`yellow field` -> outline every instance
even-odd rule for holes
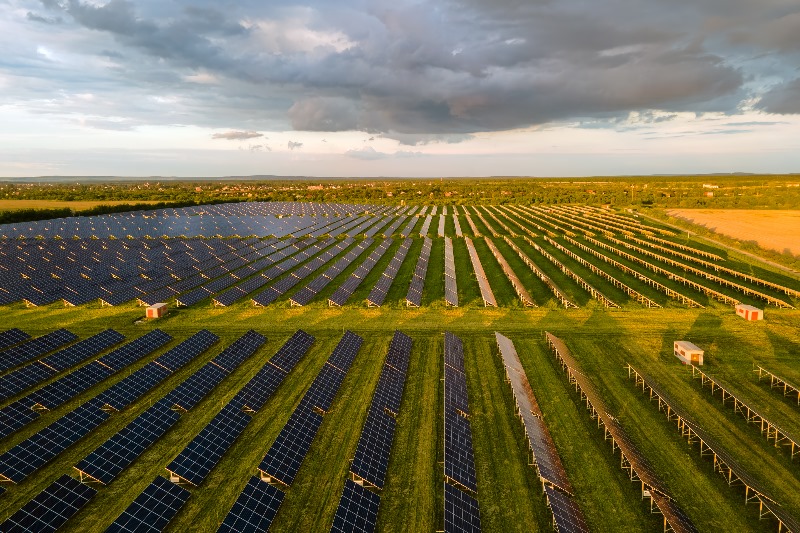
[[[25,209],[44,209],[67,208],[75,210],[82,210],[92,208],[101,205],[111,205],[143,203],[152,204],[158,201],[133,200],[129,201],[115,201],[111,200],[97,201],[70,201],[48,200],[0,200],[0,211],[7,211]]]
[[[800,241],[797,237],[800,233],[800,210],[745,210],[723,209],[673,209],[666,211],[668,215],[686,220],[701,225],[718,233],[744,241],[756,241],[762,248],[776,250],[782,252],[788,249],[793,254],[800,255]]]

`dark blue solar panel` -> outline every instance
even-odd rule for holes
[[[0,474],[16,483],[19,483],[70,446],[85,436],[107,419],[109,415],[100,409],[95,402],[90,401],[74,410],[6,452],[0,458]]]
[[[216,386],[229,374],[217,366],[209,363],[205,365],[182,383],[164,398],[173,405],[188,411],[198,403]]]
[[[172,372],[164,367],[153,362],[151,362],[97,396],[98,400],[118,411],[123,409],[138,399],[152,389],[169,376]]]
[[[478,501],[468,494],[446,483],[445,482],[444,507],[444,511],[445,533],[468,533],[472,532],[477,533],[481,531],[480,515]]]
[[[250,330],[238,339],[211,361],[230,373],[252,355],[267,341],[266,337],[252,330]]]
[[[125,339],[124,335],[110,329],[101,332],[60,351],[41,360],[42,363],[58,371],[63,371],[88,358],[94,356],[107,349],[121,342]]]
[[[271,363],[287,372],[291,371],[297,363],[308,351],[315,340],[313,336],[302,330],[298,330],[278,351],[270,360]]]
[[[293,482],[317,432],[322,422],[322,416],[316,412],[298,407],[292,414],[259,466],[264,475],[277,480],[288,486]]]
[[[173,371],[183,366],[195,357],[209,348],[219,340],[218,336],[206,330],[201,330],[188,339],[155,360],[159,364]]]
[[[0,353],[0,371],[9,369],[39,357],[77,339],[76,335],[64,329],[60,329],[6,350]]]
[[[19,343],[29,339],[31,336],[17,328],[6,330],[0,333],[0,350],[2,350]],[[0,357],[2,357],[1,353]]]
[[[63,475],[42,491],[29,502],[0,525],[0,529],[5,533],[50,533],[54,532],[80,510],[96,494],[96,490],[83,484],[67,475]]]
[[[370,533],[375,530],[380,502],[380,497],[352,480],[347,479],[333,523],[331,532],[342,533]]]
[[[159,532],[164,530],[175,515],[188,499],[191,493],[185,489],[161,477],[157,477],[115,521],[106,531],[107,533],[138,532]]]
[[[20,401],[16,401],[0,409],[0,439],[12,434],[37,418],[40,415],[30,407],[32,407],[28,402]]]
[[[172,338],[170,335],[160,330],[156,329],[98,359],[100,362],[116,371],[118,371],[130,365],[168,343]]]
[[[171,473],[197,486],[203,481],[241,433],[249,422],[251,418],[234,405],[228,405],[210,422],[203,429],[181,452],[166,468]]]
[[[252,477],[236,501],[220,527],[217,533],[258,533],[268,531],[282,503],[285,493],[271,485],[262,481],[257,477]]]
[[[74,468],[105,484],[110,483],[148,448],[162,436],[179,420],[180,416],[176,411],[172,410],[172,403],[162,400],[149,408],[78,463]]]

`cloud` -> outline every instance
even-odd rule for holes
[[[402,159],[412,158],[425,157],[425,153],[414,151],[398,151],[392,154],[378,151],[370,146],[366,146],[358,149],[353,149],[346,151],[344,155],[351,158],[369,161],[376,160],[380,160],[390,158],[404,158]]]
[[[352,149],[345,152],[345,156],[353,158],[363,160],[375,160],[384,159],[390,156],[385,153],[377,151],[369,145],[359,149]]]
[[[261,137],[264,135],[255,131],[226,131],[228,132],[216,133],[212,134],[212,139],[237,140],[243,140]]]
[[[64,23],[62,17],[52,17],[54,18],[47,17],[31,12],[27,12],[26,17],[29,20],[35,22],[52,25]]]
[[[287,145],[289,150],[293,150],[301,148],[304,144],[301,142],[295,142],[290,140]]]
[[[759,102],[757,105],[758,108],[770,113],[781,114],[800,114],[800,77],[791,81],[777,85],[768,91]]]
[[[395,140],[406,146],[464,142],[479,132],[505,131],[567,121],[582,123],[605,122],[609,127],[623,128],[632,113],[639,113],[641,123],[657,124],[680,112],[741,113],[740,102],[762,98],[757,108],[773,113],[797,113],[794,79],[800,66],[800,14],[786,8],[786,0],[708,0],[671,4],[609,0],[601,6],[578,0],[499,0],[495,3],[476,0],[425,0],[313,2],[300,5],[284,0],[264,4],[250,0],[223,5],[209,0],[164,3],[151,0],[41,0],[37,11],[7,10],[0,18],[15,36],[6,55],[15,59],[3,67],[3,77],[14,77],[13,91],[4,90],[4,101],[54,115],[77,113],[129,118],[139,124],[184,125],[241,130],[358,131]],[[102,95],[100,103],[56,102],[65,94],[86,92],[88,86]],[[56,52],[59,56],[46,68],[35,47]]]

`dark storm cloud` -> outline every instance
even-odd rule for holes
[[[289,129],[312,131],[361,130],[410,145],[467,140],[475,132],[498,131],[569,120],[608,120],[612,125],[636,112],[642,121],[662,122],[680,111],[738,113],[741,101],[761,98],[760,108],[772,113],[800,113],[796,70],[800,64],[800,9],[785,0],[706,0],[672,3],[574,0],[427,1],[348,0],[297,5],[282,1],[270,3],[194,1],[191,7],[157,0],[92,2],[77,0],[10,0],[13,5],[28,10],[30,22],[63,21],[51,46],[58,52],[102,58],[111,63],[76,76],[64,69],[41,69],[42,59],[21,44],[11,55],[19,65],[0,66],[25,80],[17,92],[18,99],[30,98],[30,87],[43,91],[64,85],[79,93],[81,76],[91,80],[92,92],[107,92],[106,107],[93,104],[96,114],[131,117],[135,122],[234,127],[242,130]],[[166,109],[151,102],[154,95],[170,95],[175,102]],[[80,102],[68,102],[59,108],[81,112]],[[48,46],[44,33],[36,41]]]
[[[800,78],[776,86],[766,93],[759,103],[758,107],[770,113],[781,114],[796,114],[800,113]]]

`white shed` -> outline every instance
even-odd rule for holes
[[[674,341],[674,355],[685,364],[694,364],[699,366],[703,366],[703,359],[704,351],[699,347],[688,341]]]
[[[737,316],[738,315],[749,321],[763,320],[763,310],[750,305],[742,304],[737,304],[735,307]]]

